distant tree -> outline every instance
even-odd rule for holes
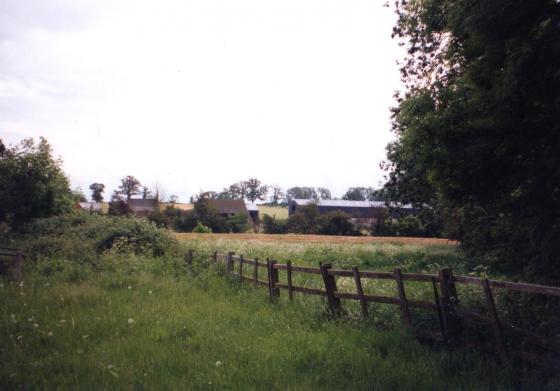
[[[218,199],[243,199],[244,197],[244,190],[242,190],[240,183],[235,183],[226,188],[224,188],[217,196]]]
[[[364,201],[368,199],[369,193],[369,189],[365,187],[350,187],[347,191],[343,196],[342,198],[343,200]]]
[[[168,201],[169,203],[174,204],[178,202],[179,197],[176,195],[170,195]]]
[[[131,197],[140,193],[140,188],[141,184],[139,180],[134,177],[129,175],[122,179],[121,180],[121,184],[119,187],[119,192],[126,196],[127,201],[131,199]]]
[[[247,185],[247,190],[245,196],[249,201],[253,202],[257,200],[264,200],[268,192],[268,185],[261,185],[261,181],[255,178],[252,178],[246,181]]]
[[[287,190],[287,196],[288,200],[297,199],[312,199],[316,200],[320,199],[316,191],[313,187],[293,187]]]
[[[101,183],[92,183],[88,188],[92,191],[91,198],[94,202],[103,202],[104,196],[103,198],[103,193],[105,189],[105,185]]]
[[[246,198],[246,196],[248,189],[249,185],[248,181],[242,181],[244,180],[238,182],[239,189],[239,198],[244,199]]]
[[[4,221],[13,226],[18,227],[34,218],[47,217],[63,213],[71,210],[73,197],[69,187],[69,182],[61,167],[62,163],[61,159],[55,159],[52,155],[52,149],[46,139],[41,137],[39,143],[35,144],[34,140],[30,138],[22,140],[18,145],[11,147],[6,147],[0,140],[0,221]]]
[[[331,193],[329,189],[321,187],[317,187],[316,189],[316,193],[317,193],[319,199],[324,200],[328,200],[332,199]]]
[[[142,193],[142,199],[145,199],[143,200],[150,198],[152,195],[151,191],[148,187],[144,186],[143,185],[141,195]]]
[[[276,205],[280,204],[281,203],[285,200],[285,195],[281,187],[277,185],[273,185],[272,187],[271,185],[271,195],[270,200],[271,204]]]
[[[87,199],[81,187],[76,187],[72,192],[74,202],[87,202]]]
[[[118,216],[122,216],[130,214],[131,212],[128,206],[122,193],[117,190],[115,190],[112,194],[110,199],[108,211],[108,215]]]

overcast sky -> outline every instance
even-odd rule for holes
[[[181,202],[200,190],[218,190],[239,180],[252,177],[287,188],[294,186],[324,186],[339,196],[350,186],[378,186],[384,177],[378,163],[385,158],[385,145],[391,140],[389,110],[394,103],[392,95],[401,86],[395,61],[402,57],[402,50],[390,36],[395,16],[377,0],[176,0],[141,1],[107,0],[1,0],[0,5],[0,137],[11,145],[27,137],[45,136],[62,160],[73,187],[81,186],[89,196],[89,183],[105,182],[108,196],[124,175],[133,175],[149,187],[158,182],[168,194],[177,194]]]

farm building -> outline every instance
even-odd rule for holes
[[[249,214],[253,222],[258,222],[259,216],[259,210],[258,205],[252,203],[248,203],[246,202],[245,204]]]
[[[217,213],[225,217],[230,217],[236,214],[241,213],[246,215],[251,218],[252,222],[256,222],[255,215],[258,219],[258,208],[255,210],[256,205],[248,205],[242,199],[230,200],[215,199],[213,200],[208,200],[209,206],[215,209]]]
[[[376,219],[382,216],[382,215],[388,207],[384,201],[360,201],[338,200],[321,200],[317,201],[310,199],[292,199],[289,204],[289,215],[295,214],[299,207],[312,204],[316,204],[320,213],[322,214],[336,211],[340,211],[349,214],[352,218],[361,219]],[[395,207],[399,212],[412,213],[415,211],[411,205],[395,205]]]
[[[127,205],[130,210],[134,215],[141,216],[145,216],[149,214],[158,210],[158,199],[127,199]]]

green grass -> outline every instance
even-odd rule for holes
[[[2,278],[0,288],[0,389],[172,389],[212,390],[217,389],[328,390],[435,390],[556,389],[559,380],[539,371],[500,365],[495,358],[472,351],[422,345],[402,327],[398,307],[370,304],[370,320],[360,321],[357,303],[343,302],[347,315],[337,320],[330,319],[324,299],[296,294],[294,303],[288,301],[284,290],[278,303],[270,303],[266,289],[236,282],[223,274],[223,267],[209,262],[207,255],[214,251],[235,251],[248,257],[268,258],[316,266],[319,261],[333,263],[335,267],[348,267],[354,264],[368,270],[390,270],[398,266],[407,271],[434,271],[445,265],[466,273],[470,268],[452,247],[385,244],[346,244],[246,242],[225,239],[188,241],[181,244],[182,251],[192,247],[196,252],[193,268],[186,268],[175,244],[163,257],[127,255],[132,242],[103,251],[88,249],[104,237],[93,233],[106,231],[96,217],[68,234],[68,230],[31,235],[20,242],[24,249],[33,249],[36,253],[26,265],[24,281],[20,284]],[[366,292],[389,294],[394,287],[389,280],[365,285]],[[417,284],[407,282],[407,292],[411,298],[427,296],[430,292]],[[434,327],[433,317],[414,312],[415,326]],[[294,282],[307,286],[320,286],[321,280],[298,276]],[[165,244],[160,233],[141,229],[135,238],[153,237]],[[351,280],[338,279],[339,290],[354,290]],[[55,221],[46,227],[60,227]],[[130,228],[137,227],[132,219]]]

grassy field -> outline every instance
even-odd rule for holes
[[[439,243],[391,242],[337,243],[241,240],[211,236],[182,238],[179,251],[156,257],[106,251],[93,260],[76,261],[77,250],[70,251],[72,238],[64,238],[60,251],[27,264],[24,281],[16,283],[3,278],[0,287],[0,389],[173,389],[212,390],[216,389],[325,390],[460,390],[557,389],[558,380],[535,370],[500,365],[495,358],[465,349],[440,349],[421,344],[401,326],[398,309],[385,305],[371,306],[372,320],[360,321],[358,307],[347,306],[348,316],[335,320],[329,318],[325,302],[322,298],[296,295],[293,304],[283,294],[278,303],[271,304],[265,289],[239,283],[223,275],[223,267],[207,261],[209,252],[229,250],[252,257],[292,260],[296,263],[316,265],[320,260],[344,267],[355,264],[365,269],[390,270],[397,266],[410,271],[431,271],[445,265],[467,272],[468,267],[452,245]],[[197,252],[192,268],[187,268],[180,253],[191,247]],[[425,292],[411,286],[409,293],[422,296]],[[366,290],[388,289],[381,286],[366,286]],[[56,243],[57,235],[48,238]],[[40,246],[48,246],[45,238]]]
[[[275,206],[271,206],[259,205],[259,214],[261,217],[265,214],[281,219],[289,218],[288,217],[288,209],[287,207]]]

